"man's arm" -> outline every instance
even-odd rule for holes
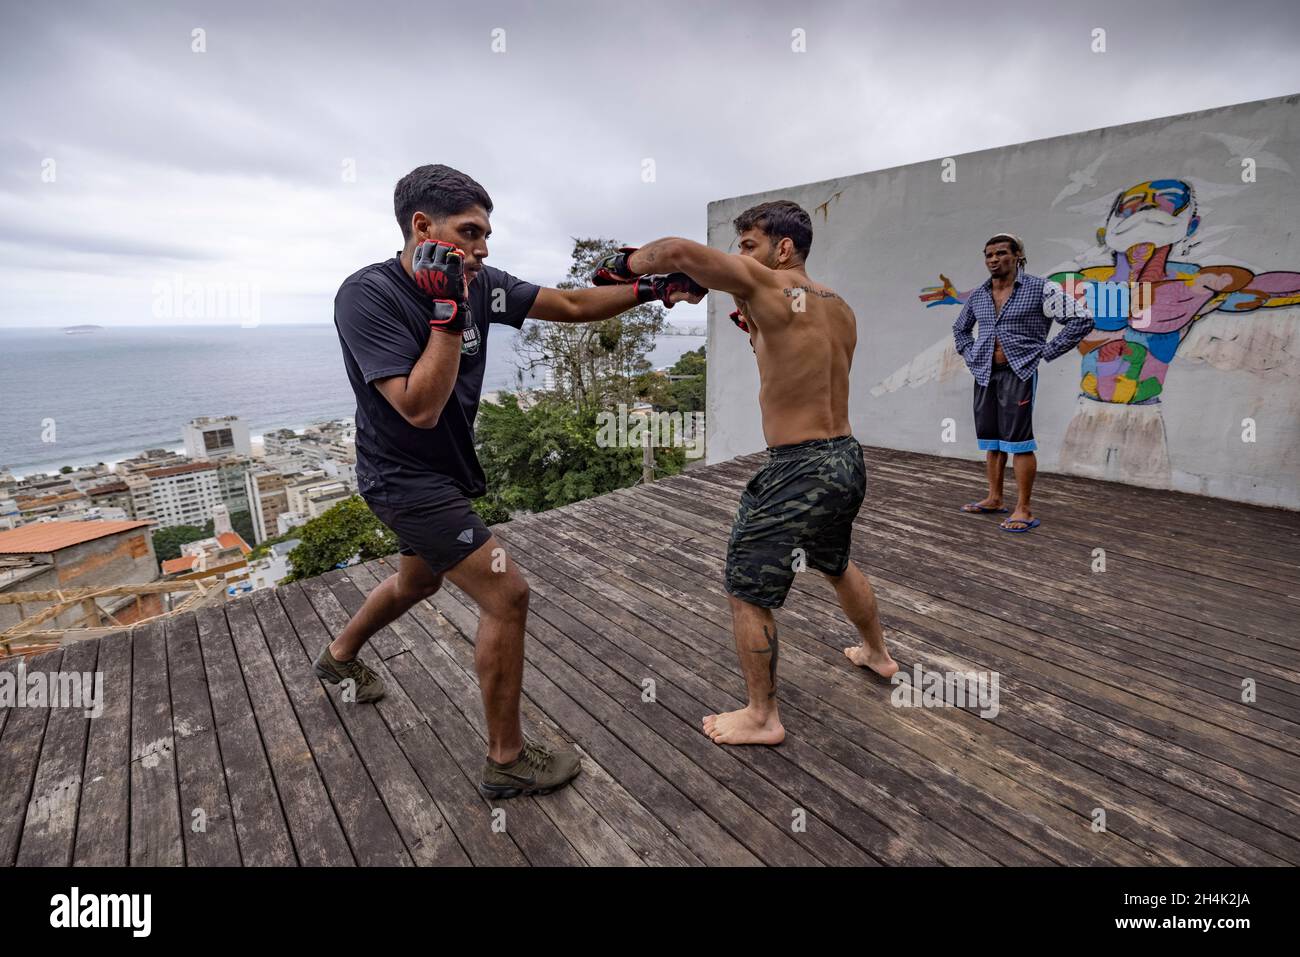
[[[976,319],[971,302],[967,300],[953,325],[954,343],[957,353],[964,356],[966,351],[973,345],[974,341],[971,331],[975,323]]]
[[[528,313],[529,317],[554,322],[576,323],[605,320],[639,305],[634,286],[620,285],[566,290],[543,287],[538,293]]]
[[[540,289],[528,313],[530,317],[549,321],[575,323],[597,321],[610,318],[643,303],[658,301],[669,308],[678,302],[699,303],[707,292],[704,288],[687,289],[685,278],[679,284],[673,276],[648,276],[644,278],[645,288],[638,284],[618,285],[564,290],[548,288]]]
[[[437,425],[443,410],[454,388],[458,372],[462,339],[460,332],[451,333],[433,330],[422,354],[409,374],[374,380],[374,385],[403,418],[416,428],[431,429]]]
[[[1042,358],[1049,362],[1074,349],[1093,328],[1093,317],[1085,299],[1076,297],[1065,290],[1061,284],[1050,280],[1044,283],[1043,294],[1043,315],[1064,324],[1065,328],[1047,343]]]
[[[463,332],[473,322],[468,301],[468,288],[463,266],[464,254],[457,246],[439,241],[425,241],[415,248],[412,260],[412,274],[416,284],[433,300],[433,316],[429,319],[430,335],[420,355],[408,372],[387,377],[382,374],[388,369],[379,369],[367,377],[400,415],[416,428],[431,429],[436,426],[453,390],[458,373]]]
[[[705,245],[682,238],[670,237],[653,241],[637,249],[627,260],[627,268],[634,273],[684,273],[707,289],[724,291],[748,300],[761,287],[769,283],[773,272],[751,257],[724,253]]]

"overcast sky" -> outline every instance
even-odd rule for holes
[[[988,3],[950,2],[481,2],[192,2],[5,4],[0,17],[0,326],[171,323],[158,284],[194,283],[257,296],[260,322],[330,322],[333,295],[345,275],[392,254],[401,243],[391,204],[394,182],[416,164],[445,162],[479,179],[495,200],[491,262],[531,281],[552,285],[563,276],[574,236],[602,235],[636,243],[669,233],[705,240],[706,204],[711,200],[1105,126],[1300,92],[1300,6],[1292,0],[1217,2]],[[675,308],[672,319],[704,321],[701,306]],[[1106,29],[1107,53],[1091,53],[1092,30]],[[806,31],[806,53],[791,51],[794,29]],[[654,160],[655,182],[642,182],[645,159]]]

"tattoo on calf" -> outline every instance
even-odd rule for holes
[[[779,641],[775,624],[773,624],[770,634],[767,625],[763,626],[764,634],[768,641],[768,647],[761,649],[755,649],[754,654],[770,654],[769,665],[769,679],[770,683],[769,698],[775,697],[777,667],[779,655]]]

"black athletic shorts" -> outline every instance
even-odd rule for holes
[[[974,417],[979,449],[985,451],[998,451],[1018,453],[1035,451],[1037,446],[1033,435],[1032,416],[1037,380],[1037,370],[1026,380],[1021,380],[1008,364],[994,364],[988,386],[981,386],[976,380],[974,388]]]
[[[836,576],[843,574],[848,565],[853,522],[865,497],[866,479],[862,448],[852,435],[769,448],[769,461],[751,480],[743,491],[728,545],[725,585],[727,592],[751,604],[774,609],[782,605],[797,571],[808,567]]]
[[[417,504],[394,503],[390,497],[378,492],[361,493],[372,512],[397,536],[402,555],[419,555],[427,562],[434,574],[440,574],[453,567],[482,546],[492,534],[478,514],[472,510],[469,499],[457,488],[449,483],[445,486],[437,486],[432,493]]]

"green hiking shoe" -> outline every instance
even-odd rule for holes
[[[518,796],[547,794],[565,785],[578,775],[581,769],[580,759],[575,751],[568,749],[551,750],[526,738],[523,749],[515,761],[505,766],[487,758],[479,790],[483,796],[491,800],[510,799]]]
[[[327,644],[316,661],[314,671],[318,677],[332,684],[336,684],[349,679],[355,683],[355,702],[362,703],[377,701],[385,695],[384,680],[357,657],[347,661],[337,661],[332,655]]]

